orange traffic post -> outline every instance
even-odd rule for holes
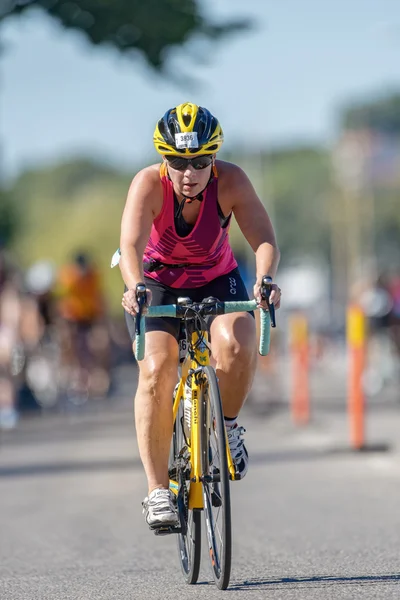
[[[290,346],[292,358],[292,377],[291,400],[291,412],[294,423],[300,425],[304,425],[308,423],[310,419],[310,396],[309,373],[309,352],[308,323],[306,317],[302,314],[296,314],[291,317],[290,322],[290,332],[291,342]]]
[[[352,449],[361,450],[365,445],[365,400],[362,379],[365,366],[366,352],[366,323],[364,313],[360,306],[353,304],[348,307],[347,314],[347,338],[349,365],[348,394],[348,411],[350,427],[350,437]]]

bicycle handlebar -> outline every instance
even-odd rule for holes
[[[193,307],[197,310],[201,307],[202,316],[213,316],[237,312],[249,312],[260,308],[260,332],[259,353],[263,356],[268,355],[270,344],[270,324],[275,327],[275,315],[269,304],[269,311],[258,306],[256,300],[249,301],[227,302],[216,301],[216,302],[208,305],[204,302],[198,303],[193,303]],[[177,304],[154,306],[149,307],[145,316],[140,314],[146,301],[146,290],[144,284],[138,284],[137,289],[137,295],[139,306],[139,314],[136,320],[136,349],[135,354],[138,361],[144,359],[145,347],[145,321],[146,317],[163,317],[182,318],[190,312],[191,305],[181,305]]]

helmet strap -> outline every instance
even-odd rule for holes
[[[199,202],[203,201],[203,194],[214,178],[214,174],[212,169],[210,175],[210,176],[208,181],[206,185],[196,196],[192,197],[190,197],[184,196],[185,203],[190,203],[196,200],[200,201]]]
[[[204,198],[204,192],[213,180],[215,175],[215,155],[213,158],[212,167],[209,179],[206,185],[196,196],[192,197],[183,196],[182,200],[179,205],[179,208],[176,214],[176,218],[178,218],[182,215],[184,204],[189,204],[197,200],[197,201],[202,202]],[[168,165],[166,165],[167,175],[169,180],[172,181],[168,170]],[[166,164],[167,161],[164,159]]]
[[[189,204],[197,200],[197,201],[202,202],[204,198],[203,194],[206,189],[211,182],[214,178],[214,175],[212,171],[211,174],[207,184],[200,193],[199,192],[196,196],[192,197],[183,196],[182,200],[180,201],[178,210],[177,211],[175,216],[178,220],[182,215],[183,209],[185,204]]]

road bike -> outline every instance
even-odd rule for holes
[[[175,389],[172,406],[174,423],[169,462],[170,489],[174,492],[180,518],[180,526],[154,529],[156,535],[177,534],[179,557],[185,581],[189,584],[196,583],[199,575],[201,552],[201,514],[204,513],[208,551],[215,582],[219,589],[226,589],[229,584],[232,554],[232,534],[230,492],[230,481],[240,479],[240,474],[236,471],[228,445],[218,381],[215,370],[210,364],[211,348],[209,341],[209,319],[218,315],[236,312],[249,312],[259,308],[256,301],[222,302],[212,296],[199,303],[193,303],[190,298],[179,298],[177,304],[148,307],[146,315],[141,314],[147,298],[145,284],[138,284],[136,288],[139,310],[136,326],[135,355],[137,360],[143,360],[145,352],[145,317],[175,317],[181,319],[179,379]],[[259,353],[264,355],[268,354],[270,341],[270,325],[275,326],[274,306],[268,303],[269,309],[260,308],[260,338]],[[262,297],[268,301],[272,285],[268,277],[262,280]]]

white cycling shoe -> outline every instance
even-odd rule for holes
[[[151,530],[163,527],[177,527],[180,525],[180,521],[176,505],[174,499],[174,494],[169,489],[157,488],[146,497],[142,503],[143,509],[143,514],[145,514],[145,519]]]
[[[227,436],[232,458],[235,468],[237,479],[243,479],[248,470],[249,459],[247,450],[244,445],[244,441],[242,438],[244,432],[245,434],[245,429],[236,423],[233,428],[227,428]]]

